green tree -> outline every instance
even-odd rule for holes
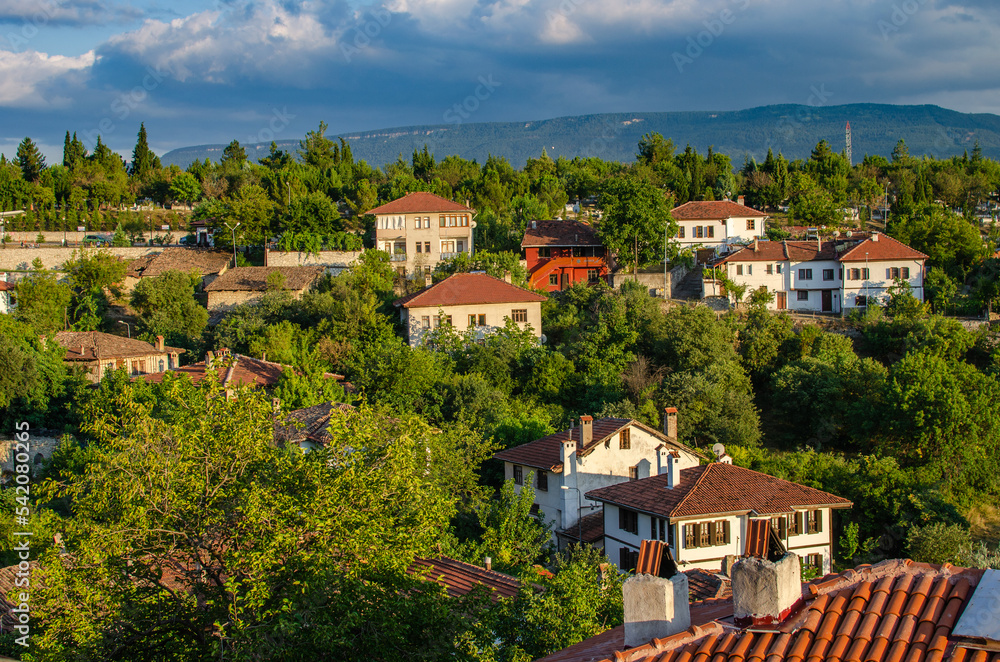
[[[172,198],[190,206],[197,201],[201,197],[202,191],[201,186],[196,177],[190,173],[182,172],[175,176],[170,183],[170,194]]]
[[[335,165],[334,142],[324,136],[329,125],[321,121],[317,130],[308,132],[305,139],[300,142],[299,156],[306,165],[322,170],[330,168]]]
[[[179,271],[169,271],[158,276],[140,279],[132,292],[130,302],[138,317],[138,330],[146,340],[153,340],[161,334],[169,344],[192,349],[198,347],[197,343],[207,323],[209,313],[195,300],[194,293],[200,281],[199,276],[186,274]]]
[[[16,155],[18,164],[21,170],[23,178],[26,182],[36,182],[45,168],[45,159],[34,143],[29,137],[25,137],[18,147]]]
[[[49,334],[65,329],[68,314],[67,309],[72,295],[70,285],[58,281],[55,274],[44,269],[40,260],[36,259],[31,272],[17,283],[15,293],[18,304],[13,315],[18,321],[28,325],[38,334]]]
[[[543,514],[536,517],[530,513],[534,502],[533,473],[529,472],[520,492],[515,491],[513,479],[506,481],[497,496],[482,506],[478,512],[480,524],[483,530],[477,556],[490,556],[498,569],[504,572],[521,573],[532,565],[545,559],[549,551],[550,529],[543,521]]]
[[[605,246],[616,254],[623,264],[632,266],[634,274],[638,267],[663,258],[664,237],[675,235],[677,226],[670,214],[664,194],[647,181],[626,176],[609,181],[602,194],[601,203],[604,210],[604,216],[597,232]]]
[[[132,154],[132,160],[129,173],[132,179],[140,184],[148,181],[151,177],[154,171],[161,168],[160,160],[158,156],[149,149],[146,130],[142,122],[137,137],[137,141]]]

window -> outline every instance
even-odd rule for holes
[[[639,473],[638,466],[629,466],[629,481],[635,481],[639,479]]]
[[[551,248],[538,248],[538,258],[551,258]]]
[[[424,242],[424,252],[426,253],[430,253],[431,251],[431,244],[428,240],[427,242]],[[428,221],[429,223],[429,218]]]
[[[865,269],[861,269],[861,275],[862,279],[867,280],[870,278],[869,269],[867,268],[863,268]]]
[[[476,326],[476,315],[474,314],[469,314],[468,317],[468,327],[471,327]]]
[[[549,285],[552,286],[557,286],[558,284],[558,275],[556,274],[550,274],[549,277]]]
[[[425,277],[427,277],[431,276],[431,268],[430,266],[426,266],[425,265],[424,270]],[[427,252],[429,253],[429,249]]]
[[[588,269],[587,273],[588,281],[589,283],[593,283],[597,282],[598,278],[598,269]]]
[[[441,318],[441,321],[443,325],[448,326],[452,326],[452,316],[450,315],[446,315]]]
[[[685,548],[707,547],[725,545],[731,543],[730,523],[726,520],[711,521],[684,525],[684,532]],[[661,541],[669,536],[669,531],[663,531]],[[662,525],[666,525],[665,521],[661,520]]]
[[[684,239],[685,237],[685,229],[682,225],[678,228],[677,237],[679,239]]]
[[[823,281],[830,281],[834,280],[834,269],[823,269]]]
[[[539,470],[536,475],[536,489],[539,491],[548,491],[548,485],[547,472]]]
[[[421,328],[424,329],[429,329],[430,327],[430,317],[428,316],[422,316],[421,319]]]
[[[736,275],[741,276],[743,275],[743,265],[737,263],[736,268]]]
[[[901,277],[904,279],[909,279],[910,277],[910,271],[908,267],[902,267],[901,270]]]
[[[823,554],[819,553],[817,554],[810,554],[806,556],[806,561],[808,565],[814,567],[822,573],[823,567]]]
[[[797,301],[808,301],[809,297],[809,292],[805,290],[797,290]]]
[[[707,226],[706,230],[707,230],[706,235],[709,239],[714,237],[714,226]]]
[[[619,448],[622,450],[626,450],[630,449],[630,428],[626,428],[619,433]]]
[[[773,265],[769,263],[765,267],[765,271],[767,275],[769,275],[773,274]]]
[[[748,264],[747,266],[746,264],[746,271],[747,275],[752,275],[752,264]]]
[[[897,267],[890,268],[886,268],[886,279],[895,279],[900,277],[900,269]]]
[[[776,267],[776,273],[778,274],[782,274],[783,272],[783,265],[781,264],[777,264]]]
[[[859,307],[863,307],[867,306],[867,297],[864,295],[860,295],[855,297],[855,306]]]
[[[809,534],[813,534],[822,532],[822,521],[823,519],[821,510],[811,510],[804,513],[806,521],[806,529]]]
[[[164,365],[164,361],[165,360],[161,359],[159,361],[159,372],[163,372],[165,368]]]
[[[708,522],[703,522],[698,524],[699,530],[699,547],[707,547],[712,545],[712,523]]]
[[[695,226],[693,229],[693,238],[704,238],[704,226]]]
[[[650,517],[650,539],[654,540],[667,541],[667,529],[666,520],[655,517]]]
[[[730,540],[730,533],[729,522],[725,520],[719,520],[712,523],[712,545],[722,545],[729,544]]]
[[[484,314],[479,314],[478,317],[478,325],[481,326],[486,326],[486,315]]]
[[[415,253],[422,253],[422,243],[420,242],[416,242],[415,249],[416,249]]]
[[[639,553],[635,550],[624,547],[620,548],[620,556],[619,569],[624,570],[634,571],[637,566]]]
[[[468,314],[468,327],[482,326],[486,326],[486,314]]]
[[[527,309],[513,309],[512,312],[512,318],[514,322],[524,323],[527,322]]]
[[[523,470],[522,466],[518,465],[513,465],[513,480],[516,485],[523,485]]]
[[[455,241],[441,241],[440,243],[441,253],[451,253],[455,252]]]
[[[752,219],[748,219],[746,222],[746,229],[749,230],[755,230],[755,221]]]
[[[785,516],[771,517],[771,526],[781,539],[785,539],[787,535],[787,521]]]
[[[798,274],[798,278],[801,280],[812,280],[812,269],[799,269]]]
[[[439,316],[436,315],[432,317],[433,324],[433,328],[438,328],[440,325],[440,320]]]
[[[462,253],[460,252],[464,252],[464,248],[465,248],[463,240],[458,240],[457,243],[457,252]]]
[[[619,508],[619,527],[621,530],[635,534],[638,534],[638,513],[624,508]]]
[[[698,547],[698,541],[696,537],[696,524],[684,524],[684,547],[688,549]]]

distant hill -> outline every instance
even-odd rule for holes
[[[396,160],[400,154],[408,161],[414,149],[421,149],[425,143],[438,159],[454,154],[483,163],[490,154],[506,157],[516,167],[521,168],[528,158],[539,156],[544,149],[551,157],[597,156],[606,160],[633,162],[638,141],[646,133],[657,132],[673,140],[679,151],[689,144],[703,154],[709,146],[730,156],[738,168],[747,154],[762,161],[769,147],[790,159],[807,158],[815,145],[825,138],[838,153],[845,147],[845,123],[852,123],[853,161],[858,162],[868,153],[889,157],[899,138],[904,139],[912,156],[932,155],[939,158],[962,154],[978,141],[985,156],[1000,160],[1000,116],[989,114],[966,114],[931,105],[909,106],[874,104],[853,104],[836,106],[773,105],[738,111],[714,112],[654,112],[598,114],[524,122],[503,122],[413,126],[338,135],[349,141],[354,157],[377,167]],[[225,144],[178,148],[162,156],[162,162],[186,168],[193,160],[220,160]],[[244,146],[250,159],[255,161],[269,152],[269,142]],[[296,152],[298,139],[278,142],[279,148]]]

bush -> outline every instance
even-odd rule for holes
[[[969,555],[972,545],[970,533],[968,529],[958,524],[948,525],[941,523],[934,523],[924,526],[916,526],[911,528],[907,536],[907,553],[914,561],[941,564],[950,563],[957,565],[966,565],[970,562]]]

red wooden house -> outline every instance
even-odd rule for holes
[[[594,284],[599,281],[609,282],[610,272],[606,249],[600,241],[594,228],[582,222],[570,220],[539,220],[530,222],[521,245],[525,253],[530,282],[533,287],[546,291],[559,291],[578,283]]]

